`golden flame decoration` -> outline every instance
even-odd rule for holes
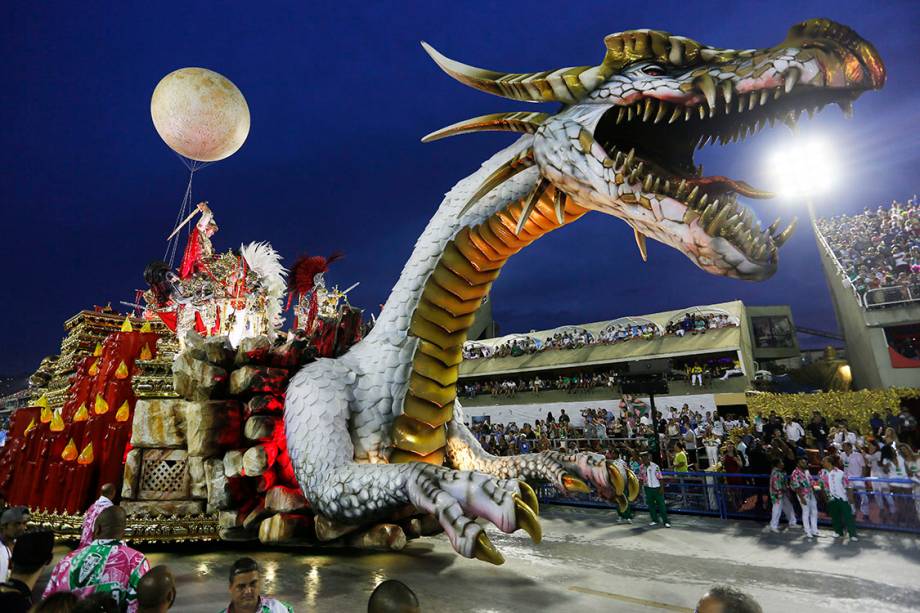
[[[61,455],[62,460],[70,462],[77,458],[78,452],[74,439],[70,438]]]
[[[97,341],[93,354],[93,356],[97,357],[101,356],[103,352],[103,348],[101,343]]]
[[[95,359],[88,370],[88,374],[93,377],[97,376],[99,371],[99,359]]]
[[[140,330],[141,333],[148,333],[152,332],[152,328],[149,321],[145,321]]]
[[[81,465],[86,465],[91,464],[94,460],[93,447],[92,442],[89,442],[83,450],[79,455],[77,459],[77,463]]]
[[[65,424],[62,418],[60,410],[53,410],[52,418],[50,422],[50,430],[53,432],[60,432],[64,430]]]
[[[153,358],[152,353],[150,349],[149,344],[145,344],[142,348],[139,357],[140,360],[150,360]]]
[[[133,327],[128,316],[127,315],[121,327],[121,332],[134,332]]]
[[[118,422],[125,422],[129,420],[130,414],[130,408],[129,404],[126,399],[123,404],[120,406],[115,415],[115,420]]]
[[[33,418],[30,422],[30,423],[27,427],[24,432],[24,434],[27,434],[36,428],[37,426],[35,419]]]
[[[115,375],[117,379],[123,379],[127,378],[130,374],[128,369],[126,363],[122,360],[119,364],[116,370]]]
[[[73,417],[73,422],[80,422],[87,421],[89,417],[88,409],[84,401],[78,408]]]
[[[48,423],[52,421],[53,415],[53,411],[47,406],[41,407],[40,418],[40,423]]]
[[[109,406],[107,402],[102,396],[101,394],[97,394],[95,399],[94,410],[97,415],[101,415],[107,413],[109,409]]]
[[[36,401],[35,406],[44,408],[48,408],[49,407],[49,403],[45,394],[41,394],[43,395]]]

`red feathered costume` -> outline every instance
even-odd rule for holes
[[[289,297],[287,307],[289,309],[295,296],[299,299],[310,293],[310,300],[308,315],[308,320],[303,328],[309,332],[312,328],[318,309],[317,293],[315,289],[315,279],[316,275],[327,272],[330,264],[342,258],[343,253],[335,252],[327,258],[322,256],[302,256],[291,267],[288,280],[288,289]],[[295,328],[299,326],[295,318]]]

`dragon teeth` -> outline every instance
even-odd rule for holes
[[[789,93],[797,83],[801,75],[800,69],[794,67],[790,67],[786,72],[784,76],[784,87],[785,93]]]

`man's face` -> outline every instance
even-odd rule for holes
[[[234,576],[229,588],[230,596],[234,611],[254,611],[259,601],[261,589],[261,580],[259,572],[257,570],[244,573],[240,573]]]
[[[27,528],[27,520],[17,522],[11,522],[4,524],[0,530],[5,538],[9,540],[14,540],[23,534]]]

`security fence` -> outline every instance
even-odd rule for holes
[[[766,522],[770,520],[769,475],[744,473],[682,472],[662,471],[665,499],[669,512],[717,517],[724,519],[748,519]],[[857,527],[920,533],[920,484],[909,479],[852,478],[850,496]],[[541,503],[616,509],[616,504],[604,500],[593,493],[563,496],[551,485],[545,484],[537,489]],[[830,525],[830,517],[827,511],[827,498],[823,492],[815,491],[820,523]],[[640,488],[640,495],[632,505],[637,509],[645,510],[644,488]],[[789,497],[795,509],[797,518],[801,518],[801,509],[795,496],[790,493]]]

